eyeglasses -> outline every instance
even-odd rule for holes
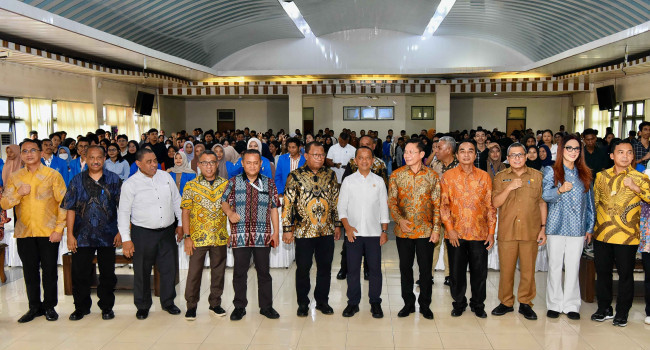
[[[569,152],[578,152],[580,151],[580,147],[577,147],[565,146],[564,149]]]
[[[78,145],[77,148],[84,149],[86,149],[90,147],[87,145],[84,146]]]
[[[31,148],[33,149],[25,149],[21,151],[21,153],[26,155],[26,154],[30,153],[34,154],[38,152],[40,152],[40,150],[36,148]]]
[[[201,162],[198,163],[204,166],[214,166],[218,163],[215,161],[203,161]]]
[[[415,152],[410,151],[408,152],[403,153],[406,155],[417,155],[421,152],[419,151],[417,151]]]
[[[524,158],[526,155],[522,153],[514,153],[507,156],[514,159],[517,159]]]
[[[307,153],[311,156],[317,159],[321,159],[325,157],[325,154]]]

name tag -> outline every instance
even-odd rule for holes
[[[502,182],[508,182],[512,181],[512,179],[503,179]]]

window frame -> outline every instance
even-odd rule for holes
[[[380,105],[372,106],[367,105],[363,106],[343,106],[343,121],[386,121],[395,120],[395,110],[394,106],[388,106]],[[374,109],[374,118],[363,118],[362,115],[363,109],[367,109],[370,108]],[[382,109],[391,111],[391,118],[379,118],[381,108]],[[353,110],[357,111],[356,115],[359,117],[355,119],[347,118],[348,112]]]

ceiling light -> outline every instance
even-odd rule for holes
[[[305,37],[315,37],[309,25],[303,17],[298,8],[296,4],[292,1],[278,0],[281,5],[287,14],[292,20],[296,26]]]
[[[433,16],[429,22],[422,35],[422,39],[433,36],[434,33],[438,28],[452,8],[456,1],[457,0],[441,0]]]

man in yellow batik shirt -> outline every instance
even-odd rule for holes
[[[0,204],[3,210],[14,208],[17,218],[15,225],[14,236],[17,240],[17,250],[23,266],[23,271],[30,310],[17,321],[21,323],[28,322],[39,316],[45,315],[48,321],[54,321],[58,319],[58,315],[54,309],[57,304],[57,270],[58,250],[65,225],[67,211],[59,207],[66,193],[65,183],[61,175],[55,170],[44,166],[41,162],[41,144],[39,140],[25,140],[20,145],[20,155],[25,167],[11,174],[5,186]],[[42,271],[42,281],[44,297],[41,302],[41,274],[39,267]]]
[[[650,179],[645,175],[635,170],[631,164],[635,158],[634,149],[628,139],[612,143],[610,156],[614,163],[614,167],[602,171],[595,176],[594,191],[596,213],[596,223],[594,229],[594,262],[597,276],[596,291],[598,302],[598,310],[591,316],[592,320],[600,322],[614,318],[613,325],[626,327],[628,314],[631,307],[634,295],[634,282],[633,273],[637,249],[640,243],[639,230],[641,202],[650,203]],[[612,300],[612,277],[615,264],[619,278],[615,317],[611,306]]]

